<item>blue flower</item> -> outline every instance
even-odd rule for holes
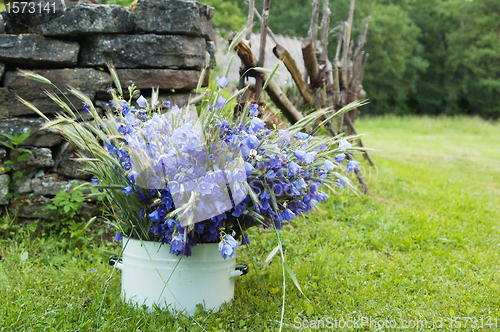
[[[306,164],[310,164],[313,163],[317,155],[317,153],[313,151],[314,152],[310,152],[306,154],[305,159]]]
[[[164,101],[164,103],[165,107],[170,108],[170,104],[171,105],[170,101]]]
[[[296,132],[298,133],[295,133],[294,137],[297,139],[302,140],[306,139],[310,136],[308,134],[300,132]]]
[[[160,219],[159,213],[156,209],[155,211],[151,212],[148,216],[150,220],[154,222],[159,223]]]
[[[234,249],[232,248],[230,244],[222,242],[220,242],[219,245],[219,250],[221,253],[222,258],[225,259],[228,257],[230,257],[230,258],[235,255]]]
[[[176,234],[178,235],[173,236],[170,242],[171,248],[171,253],[176,253],[177,255],[183,252],[184,247],[183,236],[180,234]]]
[[[265,189],[260,196],[261,199],[264,200],[268,200],[270,199],[270,195],[269,194]]]
[[[134,189],[130,186],[127,187],[123,188],[122,189],[122,193],[123,191],[126,195],[127,196],[131,195],[130,194],[133,190]]]
[[[162,202],[165,206],[166,208],[170,210],[172,207],[172,199],[168,196],[163,196],[162,201]]]
[[[225,106],[225,104],[227,100],[221,96],[220,95],[215,106],[216,111],[217,110],[219,109],[223,109]]]
[[[339,179],[338,179],[336,183],[339,188],[342,189],[345,185],[343,181]]]
[[[244,166],[247,176],[251,175],[254,170],[255,170],[254,166],[247,162],[245,162]]]
[[[273,170],[269,170],[266,174],[266,176],[269,180],[273,181],[272,180],[276,179],[276,174]]]
[[[324,163],[324,168],[326,172],[327,172],[336,168],[336,166],[329,160],[325,160]]]
[[[289,209],[287,208],[284,212],[280,213],[279,218],[280,221],[284,221],[285,220],[289,221],[295,218],[296,215]]]
[[[252,104],[250,108],[250,111],[249,112],[252,117],[254,117],[258,115],[259,114],[258,107],[259,109],[259,105],[257,104]]]
[[[123,235],[119,232],[115,234],[115,236],[114,241],[117,242],[121,242],[123,239]]]
[[[136,103],[140,106],[138,107],[145,108],[147,107],[147,102],[146,97],[145,99],[142,95],[137,99]]]
[[[278,132],[278,136],[280,137],[282,136],[285,141],[290,142],[291,137],[291,133],[287,130],[279,130]]]
[[[176,105],[174,105],[171,109],[172,113],[175,115],[179,114],[180,110],[180,108]]]
[[[256,117],[253,117],[251,121],[249,127],[253,132],[257,132],[265,128],[265,122],[262,120]]]
[[[359,164],[361,163],[354,160],[352,160],[348,162],[347,167],[347,171],[352,173],[353,171],[354,173],[354,170],[359,168]]]
[[[341,139],[339,142],[339,146],[338,150],[343,152],[344,151],[347,149],[352,148],[352,145],[345,139]]]
[[[227,237],[225,239],[226,243],[227,243],[234,249],[238,247],[239,245],[239,244],[231,235],[227,235]]]
[[[83,109],[85,112],[89,112],[89,106],[85,103],[83,103]]]
[[[302,169],[298,164],[292,161],[289,164],[289,175],[292,177]]]
[[[247,235],[246,234],[242,236],[242,240],[241,245],[246,245],[250,244],[250,242]]]
[[[294,155],[297,159],[299,161],[303,161],[306,155],[306,152],[301,150],[296,150],[294,153]]]
[[[220,88],[225,88],[228,83],[228,79],[224,76],[221,78],[217,76],[216,75],[216,80]]]
[[[236,249],[239,245],[239,244],[231,235],[227,235],[226,237],[219,242],[219,250],[223,259],[226,259],[227,257],[231,257],[235,255],[235,253],[234,249]]]
[[[99,184],[100,182],[98,179],[92,178],[91,181],[93,184]]]
[[[243,156],[246,157],[249,155],[250,150],[254,149],[259,146],[260,143],[256,136],[252,135],[247,135],[241,140],[240,145],[240,150]]]
[[[246,213],[246,209],[242,204],[238,204],[235,208],[232,214],[234,217],[240,217],[245,211]]]
[[[346,156],[345,153],[340,153],[342,154],[337,154],[335,157],[335,161],[338,163],[342,163],[342,162]]]

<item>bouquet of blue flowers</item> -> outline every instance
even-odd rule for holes
[[[304,129],[316,126],[312,132],[338,115],[360,106],[358,102],[350,104],[335,113],[328,109],[316,111],[284,130],[268,127],[260,117],[258,104],[248,104],[238,112],[231,105],[244,89],[229,97],[224,89],[228,79],[217,77],[217,83],[182,108],[167,101],[160,103],[155,89],[149,101],[141,95],[134,103],[132,98],[136,92],[134,86],[129,87],[129,97],[126,101],[114,68],[109,66],[117,88],[110,90],[112,111],[101,117],[89,98],[76,89],[69,90],[82,100],[84,111],[92,113],[93,122],[80,122],[76,120],[77,108],[72,108],[55,94],[48,94],[64,111],[51,121],[29,103],[21,100],[48,121],[44,126],[57,130],[76,148],[87,165],[86,171],[94,176],[93,185],[99,189],[116,216],[119,233],[133,238],[156,241],[170,245],[170,253],[190,255],[190,248],[198,243],[218,243],[223,258],[235,256],[234,248],[250,243],[245,230],[255,226],[281,228],[284,223],[313,210],[317,203],[329,199],[322,188],[334,183],[340,188],[346,186],[355,189],[345,175],[359,167],[359,163],[351,159],[345,168],[341,165],[347,153],[360,150],[347,141],[356,137],[323,137],[306,133]],[[26,76],[53,84],[33,72],[24,72]]]

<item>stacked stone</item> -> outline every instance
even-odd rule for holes
[[[67,86],[77,88],[91,98],[100,113],[110,106],[107,92],[114,84],[106,68],[107,62],[113,62],[123,87],[127,87],[133,83],[146,97],[151,88],[160,88],[160,101],[168,100],[181,106],[188,101],[200,78],[201,70],[213,64],[213,33],[212,24],[213,8],[195,1],[163,0],[139,0],[132,11],[118,5],[92,4],[84,1],[34,0],[36,12],[31,14],[27,8],[22,12],[2,12],[0,16],[0,133],[21,134],[30,130],[32,135],[20,145],[32,151],[32,155],[16,165],[16,169],[23,173],[22,179],[16,182],[17,191],[21,196],[9,200],[5,197],[8,193],[9,173],[5,172],[5,161],[14,158],[11,150],[0,147],[0,205],[8,206],[11,213],[17,213],[22,218],[43,218],[41,211],[61,189],[70,190],[73,182],[80,184],[89,181],[89,175],[81,170],[86,166],[75,159],[78,155],[56,132],[40,128],[44,121],[15,98],[16,94],[34,105],[50,118],[61,109],[43,92],[49,90],[72,102],[85,119],[91,119],[90,114],[83,112],[82,102],[65,90]],[[58,86],[63,92],[59,92],[52,86],[28,79],[18,72],[17,68],[28,69],[45,77]],[[2,134],[0,141],[8,141]]]

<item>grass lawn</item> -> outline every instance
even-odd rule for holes
[[[287,275],[284,331],[294,331],[300,327],[326,327],[337,319],[337,326],[360,324],[359,330],[372,330],[385,324],[401,327],[420,327],[407,330],[432,330],[432,323],[438,330],[476,330],[471,324],[493,330],[500,328],[500,124],[486,122],[476,118],[385,118],[360,118],[357,123],[358,131],[366,133],[365,145],[379,150],[371,153],[378,168],[371,169],[363,162],[365,173],[372,195],[358,198],[344,189],[307,218],[296,219],[281,234],[287,261],[297,278],[307,299],[301,295]],[[0,331],[95,331],[100,304],[111,269],[106,263],[109,251],[117,251],[119,246],[108,244],[105,248],[88,245],[76,249],[68,243],[60,245],[53,238],[37,239],[27,229],[19,229],[0,244]],[[274,234],[261,230],[253,230],[249,247],[239,249],[238,261],[249,263],[252,272],[237,281],[235,301],[220,313],[199,312],[192,320],[157,310],[149,312],[142,308],[133,308],[120,302],[120,276],[115,274],[105,295],[99,320],[100,331],[278,331],[281,314],[282,286],[281,265],[276,256],[268,265],[263,261],[276,245]],[[364,316],[369,322],[361,325]]]

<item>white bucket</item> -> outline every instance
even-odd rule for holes
[[[153,303],[162,308],[167,308],[172,312],[182,310],[185,315],[193,315],[197,308],[197,304],[202,304],[205,309],[219,310],[223,302],[230,302],[234,296],[234,277],[244,274],[248,271],[248,267],[244,266],[236,268],[235,257],[223,259],[216,243],[205,244],[199,243],[191,248],[192,255],[188,257],[181,255],[170,254],[170,246],[151,241],[129,240],[123,238],[123,262],[117,262],[112,258],[109,263],[122,271],[121,291],[123,299],[140,305],[144,304],[151,308]]]

